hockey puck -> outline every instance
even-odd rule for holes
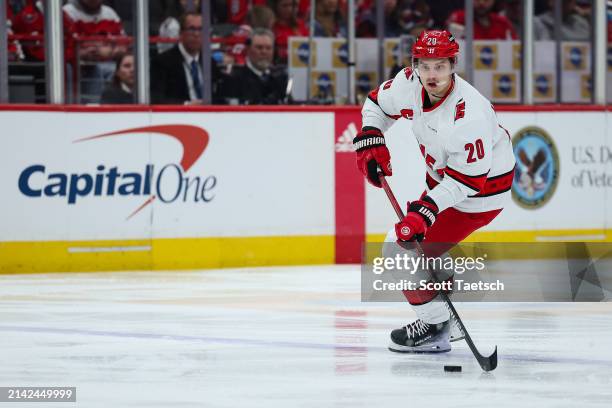
[[[444,371],[447,372],[461,372],[462,370],[462,366],[449,365],[445,365],[444,367]]]

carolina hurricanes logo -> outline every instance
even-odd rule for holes
[[[157,133],[171,137],[180,142],[183,148],[183,152],[180,165],[184,172],[187,172],[201,156],[209,143],[209,135],[205,130],[195,126],[189,125],[157,125],[155,126],[148,126],[128,129],[77,139],[72,143],[77,143],[114,136],[130,135],[137,134],[144,135],[147,133]],[[145,202],[134,210],[126,219],[130,219],[149,204],[155,200],[156,196],[152,194]]]

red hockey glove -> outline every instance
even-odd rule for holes
[[[392,170],[390,160],[390,154],[385,144],[385,140],[383,134],[379,129],[371,127],[366,127],[352,140],[357,152],[357,167],[363,174],[371,184],[377,187],[382,187],[378,177],[378,169],[381,168],[386,177],[392,175]]]
[[[398,241],[423,241],[428,229],[432,226],[436,219],[438,212],[438,208],[434,201],[429,196],[425,196],[422,200],[418,200],[408,204],[408,211],[403,220],[395,225],[395,229]]]

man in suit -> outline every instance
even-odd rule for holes
[[[202,71],[200,59],[200,54],[202,43],[202,17],[199,13],[189,12],[180,17],[180,42],[169,50],[155,57],[151,63],[151,98],[153,104],[174,104],[197,105],[202,104]],[[218,70],[213,61],[212,68],[212,79],[213,85],[218,77]]]
[[[274,51],[274,35],[270,30],[262,28],[253,29],[248,44],[246,63],[244,66],[235,66],[232,71],[228,80],[224,81],[221,93],[226,102],[252,105],[261,104],[281,104],[286,102],[287,76],[285,69],[278,69],[272,66]]]

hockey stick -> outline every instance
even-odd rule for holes
[[[467,343],[474,356],[483,370],[488,372],[494,370],[497,366],[497,346],[495,346],[494,352],[488,357],[482,355],[476,347],[462,321],[447,294],[443,291],[439,289],[438,293],[446,304],[451,312],[464,335]],[[388,198],[400,221],[404,218],[404,214],[387,181],[383,173],[379,171],[378,176],[384,190]],[[439,281],[433,272],[428,268],[426,269],[434,282],[439,283]],[[418,249],[418,243],[415,243]]]

